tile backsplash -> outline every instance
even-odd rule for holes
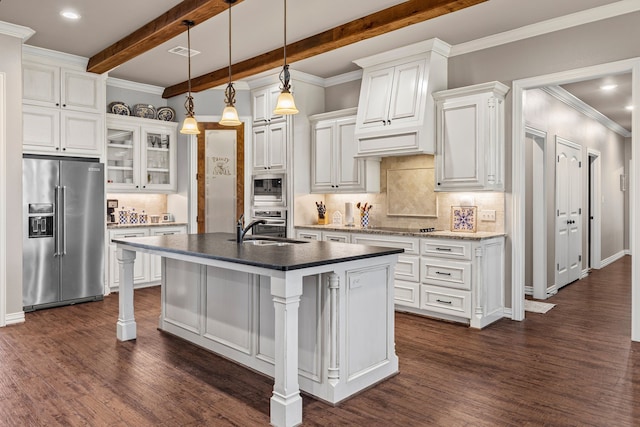
[[[417,156],[391,157],[383,158],[381,164],[381,191],[377,194],[315,194],[296,197],[296,225],[312,224],[315,220],[315,201],[323,200],[326,204],[329,223],[335,211],[340,211],[344,219],[345,203],[367,203],[371,205],[369,224],[374,226],[422,228],[433,227],[439,230],[449,230],[451,226],[451,207],[465,205],[477,206],[478,215],[485,210],[495,211],[495,221],[481,221],[477,218],[477,231],[504,232],[505,195],[501,192],[433,192],[433,178],[425,177],[426,170],[433,171],[434,155],[418,155]],[[394,172],[389,177],[402,177],[402,185],[390,182],[391,189],[396,192],[402,189],[400,196],[395,193],[389,198],[387,184],[387,174],[390,169]],[[355,223],[359,224],[359,212],[354,205]],[[388,206],[388,200],[393,200],[393,206]],[[437,211],[437,217],[427,216]],[[298,209],[305,214],[299,217]],[[302,217],[304,221],[298,221]]]
[[[122,193],[120,194],[107,194],[108,199],[118,199],[118,210],[125,206],[127,209],[134,208],[137,212],[141,212],[144,210],[146,213],[151,215],[160,214],[167,212],[167,194],[130,194]]]

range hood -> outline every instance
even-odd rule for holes
[[[358,142],[357,157],[375,157],[418,154],[435,154],[435,104],[431,93],[447,89],[447,79],[448,57],[452,46],[436,38],[353,61],[364,69],[359,101],[355,135]]]

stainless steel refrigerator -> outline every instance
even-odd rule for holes
[[[104,167],[95,159],[70,159],[36,156],[24,156],[23,161],[23,303],[24,311],[102,299],[104,290],[104,226],[105,222],[104,205]]]

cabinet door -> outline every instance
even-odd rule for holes
[[[391,67],[374,71],[367,73],[363,76],[363,80],[361,100],[359,104],[358,120],[360,128],[385,126],[388,119],[389,103],[393,85],[394,68]]]
[[[270,170],[286,170],[286,145],[287,141],[286,134],[286,122],[281,123],[271,124],[266,128],[268,128],[267,161],[267,168]]]
[[[337,120],[335,131],[336,135],[335,142],[335,153],[334,157],[335,167],[335,186],[338,191],[365,191],[364,160],[354,157],[357,152],[357,141],[354,134],[356,124],[355,117]]]
[[[453,100],[439,102],[437,109],[437,140],[436,161],[437,183],[436,188],[440,190],[455,189],[469,190],[480,189],[484,188],[484,145],[480,139],[484,132],[484,114],[482,102],[478,97],[466,97]]]
[[[63,69],[61,72],[61,106],[68,109],[84,111],[99,112],[102,105],[99,87],[100,77],[94,74]]]
[[[90,155],[100,156],[102,153],[102,147],[104,143],[103,132],[103,121],[100,114],[78,112],[72,111],[61,111],[61,150],[67,154]]]
[[[106,153],[107,163],[106,168],[107,190],[112,192],[115,191],[135,191],[137,185],[139,185],[139,134],[140,130],[139,127],[126,124],[117,123],[109,120],[107,124],[107,136]]]
[[[42,64],[23,63],[23,101],[29,104],[52,107],[58,107],[60,100],[60,67]]]
[[[153,282],[160,281],[162,277],[162,272],[161,263],[162,257],[155,255],[149,255],[150,261],[150,267],[151,271],[150,280]],[[153,236],[171,235],[180,234],[186,234],[186,227],[181,226],[179,227],[173,227],[151,228],[150,231],[150,235]]]
[[[420,106],[423,104],[422,99],[426,90],[423,90],[423,84],[425,68],[425,60],[420,60],[397,66],[394,68],[393,86],[390,99],[388,118],[388,125],[393,126],[399,123],[410,121],[417,121],[421,116]]]
[[[312,136],[312,153],[311,176],[311,190],[314,192],[324,193],[333,191],[335,186],[333,178],[333,174],[334,156],[333,151],[335,135],[334,135],[336,128],[333,121],[322,121],[315,124]]]
[[[142,137],[140,143],[140,189],[159,191],[175,191],[177,187],[176,178],[176,149],[175,132],[161,127],[142,127]]]
[[[149,281],[149,274],[148,270],[149,260],[149,255],[137,252],[134,264],[134,284],[145,283]],[[117,258],[117,245],[109,245],[109,283],[111,288],[119,286],[119,264]],[[140,237],[147,236],[149,235],[148,230],[125,231],[111,232],[110,238],[117,238]]]
[[[254,171],[259,171],[268,169],[266,158],[268,139],[268,133],[269,131],[268,126],[253,127],[253,167]]]
[[[23,147],[25,152],[37,151],[38,152],[49,152],[54,153],[59,152],[60,144],[60,111],[57,109],[46,108],[23,105]]]
[[[281,115],[273,115],[273,111],[275,108],[280,91],[279,87],[276,85],[256,90],[252,92],[253,122],[258,125],[261,124],[266,124],[273,121],[283,120],[285,117]]]

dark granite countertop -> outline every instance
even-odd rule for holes
[[[375,227],[371,226],[365,228],[358,226],[349,227],[344,225],[321,225],[314,224],[310,225],[295,226],[296,229],[310,229],[328,231],[334,231],[360,233],[414,237],[427,238],[441,238],[467,240],[481,240],[496,237],[505,236],[505,233],[497,232],[454,232],[446,230],[438,230],[430,232],[421,232],[419,228],[399,227]]]
[[[343,243],[318,241],[298,241],[299,243],[282,246],[260,246],[248,244],[239,244],[235,242],[235,235],[227,233],[207,233],[205,234],[187,234],[130,238],[122,239],[113,239],[113,243],[123,243],[136,248],[147,249],[170,253],[181,254],[203,258],[225,261],[283,271],[293,270],[323,265],[376,257],[392,254],[403,253],[403,249]]]

